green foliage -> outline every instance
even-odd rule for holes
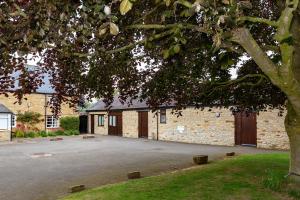
[[[54,137],[57,136],[56,133],[57,132],[48,132],[48,136],[50,137]]]
[[[36,136],[35,132],[31,131],[25,133],[25,138],[32,138],[36,137]]]
[[[300,188],[295,187],[293,190],[285,189],[291,187],[292,182],[282,182],[281,190],[271,191],[268,187],[264,187],[262,180],[269,179],[269,183],[275,181],[275,189],[278,185],[278,180],[288,173],[289,158],[289,154],[266,154],[264,155],[247,155],[215,162],[211,164],[197,168],[165,174],[160,176],[149,177],[133,181],[106,186],[101,187],[74,194],[63,199],[66,200],[78,200],[85,199],[94,200],[103,199],[126,200],[138,199],[149,200],[157,199],[172,200],[176,200],[199,199],[203,200],[240,199],[258,199],[262,200],[285,199],[289,199],[288,195],[295,197],[299,194]]]
[[[20,130],[16,130],[15,133],[16,138],[23,138],[25,135],[24,131]]]
[[[39,134],[41,137],[47,137],[48,135],[46,131],[40,131]]]
[[[69,136],[74,135],[79,135],[80,134],[78,130],[66,130],[65,133],[65,135]]]
[[[61,136],[64,135],[64,131],[62,130],[59,130],[55,131],[55,133],[57,136]]]
[[[25,125],[27,129],[34,129],[36,124],[40,123],[42,120],[40,119],[42,115],[40,113],[29,111],[27,111],[23,113],[19,113],[17,116],[17,121]]]
[[[68,116],[66,117],[62,117],[60,120],[60,126],[65,130],[78,130],[79,128],[79,117],[72,117]]]
[[[263,179],[263,184],[265,187],[270,189],[274,191],[280,191],[280,188],[281,190],[283,184],[284,184],[286,180],[282,174],[277,172],[273,170],[268,170],[266,174],[268,175]]]

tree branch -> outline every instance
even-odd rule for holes
[[[233,29],[232,36],[233,34],[232,41],[233,41],[241,45],[246,51],[254,60],[263,72],[270,78],[271,82],[275,85],[280,86],[280,82],[277,67],[257,43],[253,37],[252,36],[250,32],[247,28],[239,28],[234,30]]]
[[[183,24],[179,23],[177,24],[168,24],[164,25],[158,24],[137,24],[131,25],[126,27],[126,29],[142,29],[146,30],[151,29],[170,29],[174,28],[185,29],[194,30],[198,32],[206,33],[207,34],[211,34],[212,32],[210,29],[198,26],[199,25],[187,24]]]
[[[125,50],[134,48],[137,45],[147,43],[145,42],[156,40],[172,34],[175,31],[171,30],[169,30],[164,32],[163,32],[159,34],[157,34],[148,38],[132,43],[129,44],[125,46],[115,49],[107,51],[105,52],[108,54],[110,54],[120,52]]]
[[[239,21],[243,21],[241,22],[247,21],[255,23],[263,23],[274,27],[278,27],[278,22],[270,20],[263,18],[254,17],[248,16],[245,16],[241,17],[237,20]]]

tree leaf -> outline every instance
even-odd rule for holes
[[[120,5],[120,11],[122,15],[125,15],[128,11],[132,9],[133,4],[128,0],[122,0],[121,4]]]
[[[173,50],[175,54],[179,53],[181,49],[179,44],[176,44],[173,48]]]
[[[113,35],[118,35],[119,31],[119,27],[114,23],[110,23],[110,33]]]

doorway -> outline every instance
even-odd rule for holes
[[[240,112],[235,114],[235,143],[236,145],[255,146],[257,145],[257,124],[256,113],[252,112]]]
[[[148,138],[148,112],[146,111],[141,111],[139,112],[138,113],[138,134],[139,138]]]

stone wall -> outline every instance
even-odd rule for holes
[[[95,134],[104,135],[108,135],[108,117],[107,112],[91,112],[93,113],[89,113],[88,118],[88,132],[91,133],[91,115],[94,114],[94,132]],[[104,115],[104,126],[98,126],[98,115]]]
[[[123,128],[123,136],[126,137],[134,138],[138,138],[138,112],[135,110],[127,110],[129,111],[124,111],[122,112]]]
[[[182,111],[182,116],[178,117],[171,113],[173,109],[167,109],[166,115],[167,119],[167,124],[161,124],[156,114],[149,111],[148,114],[148,138],[156,140],[158,131],[159,140],[191,143],[216,145],[235,146],[235,130],[234,117],[231,111],[227,109],[204,109],[203,111],[192,108],[188,108]],[[284,127],[284,117],[278,117],[278,110],[272,110],[274,111],[262,112],[257,116],[257,144],[258,148],[279,149],[289,149],[289,144],[288,139]],[[123,111],[122,115],[123,123],[123,136],[125,137],[138,138],[138,113],[135,109],[128,111]],[[108,121],[106,112],[95,112],[90,114],[105,114],[105,127],[97,127],[97,123],[98,117],[95,115],[95,133],[106,135],[108,134]],[[90,115],[89,116],[89,127],[90,125]]]
[[[10,130],[0,130],[0,141],[10,141],[10,134],[11,134]]]
[[[203,111],[192,108],[188,108],[182,112],[182,116],[178,117],[172,114],[172,110],[170,109],[167,110],[167,124],[159,124],[159,140],[174,141],[178,142],[195,143],[200,144],[223,145],[234,146],[234,117],[230,111],[225,109],[221,110],[217,109],[213,109],[210,111],[207,109],[203,110]],[[217,117],[218,113],[221,116]]]
[[[276,149],[289,149],[289,142],[287,134],[285,130],[284,124],[285,114],[281,117],[282,116],[278,116],[279,111],[275,109],[267,112],[260,112],[258,116],[257,117],[257,147],[259,148]]]
[[[14,114],[23,113],[26,111],[31,111],[39,113],[43,116],[43,121],[39,123],[36,127],[41,130],[45,130],[45,101],[47,101],[47,94],[41,94],[33,93],[35,94],[26,95],[23,100],[21,104],[16,103],[17,99],[11,94],[7,97],[4,95],[0,95],[0,102],[14,113]],[[61,113],[60,117],[69,116],[78,116],[78,113],[74,110],[75,109],[68,106],[70,105],[65,104],[62,105]],[[46,111],[47,115],[52,115],[52,113],[50,107],[48,106]]]

